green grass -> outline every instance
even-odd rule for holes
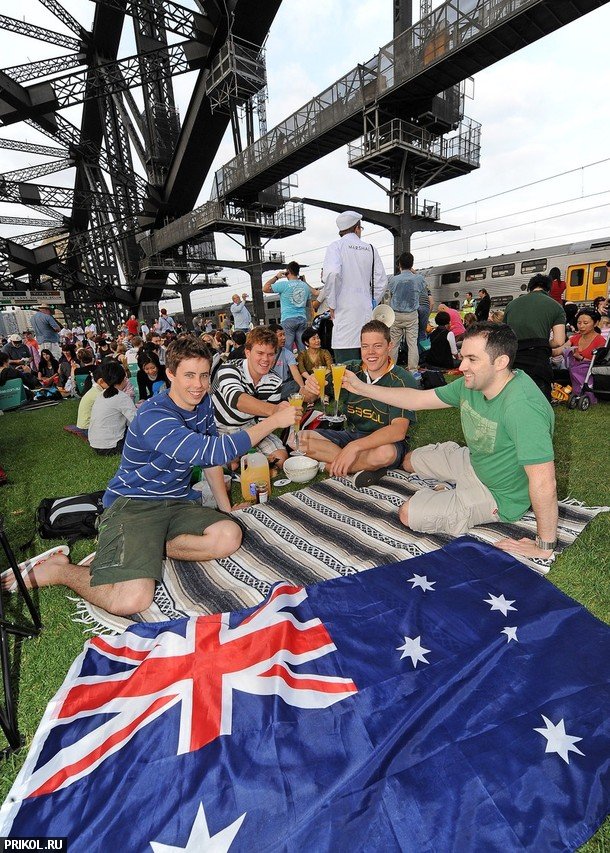
[[[0,489],[0,513],[4,516],[5,528],[18,560],[45,550],[53,543],[36,537],[24,554],[18,549],[34,535],[34,511],[41,499],[103,489],[117,467],[117,457],[97,457],[85,443],[62,431],[62,426],[76,420],[76,401],[64,401],[55,407],[29,412],[8,413],[0,418],[0,462],[8,473],[10,483]],[[47,703],[57,690],[84,642],[83,627],[71,621],[76,609],[63,588],[37,590],[33,595],[40,608],[44,629],[39,637],[18,644],[14,655],[13,680],[18,700],[20,728],[28,747]],[[559,496],[576,498],[590,505],[610,505],[607,453],[610,404],[600,404],[586,413],[570,412],[563,406],[556,410],[555,444]],[[583,604],[600,619],[610,625],[610,596],[608,546],[610,539],[610,513],[605,513],[595,519],[573,545],[556,562],[549,577],[550,581]],[[463,441],[457,410],[420,413],[414,436],[414,446],[449,440]],[[4,799],[26,755],[26,748],[4,760],[0,768],[0,799]],[[610,818],[583,849],[589,853],[610,853],[610,823]],[[94,549],[94,541],[79,541],[72,549],[73,560],[80,560]],[[20,612],[17,597],[10,597],[5,600],[9,616]],[[232,499],[238,499],[236,485]]]

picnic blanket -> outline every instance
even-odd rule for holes
[[[303,489],[235,513],[244,530],[243,546],[230,557],[202,563],[165,560],[163,583],[158,584],[151,608],[128,619],[118,617],[85,602],[80,603],[78,616],[93,632],[122,631],[134,622],[158,622],[194,615],[234,611],[259,604],[274,583],[284,580],[303,586],[423,555],[448,544],[454,537],[415,532],[404,527],[398,519],[398,507],[418,489],[439,487],[437,481],[425,480],[401,471],[391,471],[375,487],[356,489],[350,479],[330,478]],[[570,545],[593,517],[608,507],[586,507],[568,499],[559,503],[558,553]],[[528,513],[516,524],[498,522],[473,528],[469,534],[491,545],[505,537],[535,536],[536,524],[534,514]],[[550,562],[517,558],[531,569],[543,574],[549,571]]]

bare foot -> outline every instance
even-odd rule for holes
[[[22,575],[26,588],[33,589],[60,583],[66,568],[70,562],[68,556],[60,552],[53,554],[46,559],[36,563],[31,568],[22,570]],[[8,592],[15,592],[18,588],[16,579],[12,570],[6,570],[0,577],[0,584],[3,591]]]

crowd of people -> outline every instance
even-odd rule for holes
[[[553,449],[553,409],[549,403],[553,357],[581,366],[607,340],[608,300],[570,315],[562,301],[561,276],[533,276],[527,294],[509,303],[501,316],[496,316],[487,290],[467,294],[463,306],[435,304],[411,253],[400,254],[397,273],[388,279],[377,251],[362,239],[362,215],[348,210],[337,216],[338,237],[326,251],[321,287],[309,285],[295,261],[264,283],[263,289],[280,295],[281,323],[253,327],[245,294],[233,296],[228,314],[233,322],[220,329],[200,324],[185,333],[165,310],[150,328],[132,315],[113,336],[98,332],[90,323],[61,330],[46,305],[32,319],[33,335],[12,335],[1,354],[8,368],[38,386],[81,395],[77,426],[98,454],[121,454],[118,470],[106,489],[96,554],[91,567],[73,566],[62,552],[32,567],[27,582],[41,586],[64,583],[90,602],[122,616],[147,608],[161,575],[163,554],[182,560],[203,561],[232,554],[241,544],[241,528],[230,513],[244,504],[231,505],[222,473],[236,471],[241,457],[253,448],[265,454],[275,475],[295,445],[333,476],[351,477],[355,488],[373,486],[391,467],[453,484],[453,488],[423,489],[402,505],[399,516],[406,528],[456,536],[483,522],[517,520],[532,507],[536,522],[536,538],[497,543],[505,550],[544,560],[552,559],[557,533],[557,502]],[[410,432],[418,410],[459,407],[466,446],[447,442],[411,449]],[[201,466],[218,509],[205,508],[190,486],[193,466]],[[425,368],[458,373],[460,378],[425,390],[418,381]],[[335,406],[341,417],[326,417],[335,365],[342,365],[342,390]],[[374,306],[385,299],[395,311],[391,327],[373,317]]]

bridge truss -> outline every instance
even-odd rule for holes
[[[35,24],[0,14],[0,38],[21,39],[27,56],[40,44],[41,58],[0,70],[0,148],[10,152],[16,166],[0,177],[0,289],[65,289],[67,315],[100,312],[110,324],[127,312],[155,305],[167,283],[181,294],[188,312],[190,291],[222,268],[238,264],[217,258],[214,234],[227,233],[243,246],[245,258],[239,267],[251,274],[256,318],[263,319],[262,271],[278,265],[263,249],[267,240],[299,233],[305,226],[302,201],[294,198],[293,173],[327,153],[349,143],[349,164],[385,189],[389,196],[389,211],[367,211],[367,217],[392,231],[397,252],[407,247],[413,230],[445,230],[437,204],[418,198],[423,189],[479,166],[480,125],[464,115],[463,81],[472,74],[601,5],[607,0],[449,0],[433,8],[429,0],[421,4],[422,17],[413,24],[412,0],[393,0],[394,38],[370,60],[357,66],[274,128],[267,129],[265,41],[282,0],[82,0],[83,10],[93,17],[90,25],[79,21],[57,0],[37,0],[42,15]],[[236,155],[214,174],[212,198],[197,208],[200,193],[226,132],[230,130]],[[174,89],[179,75],[188,75],[191,92],[181,116]],[[340,210],[340,202],[308,199],[308,203]]]

